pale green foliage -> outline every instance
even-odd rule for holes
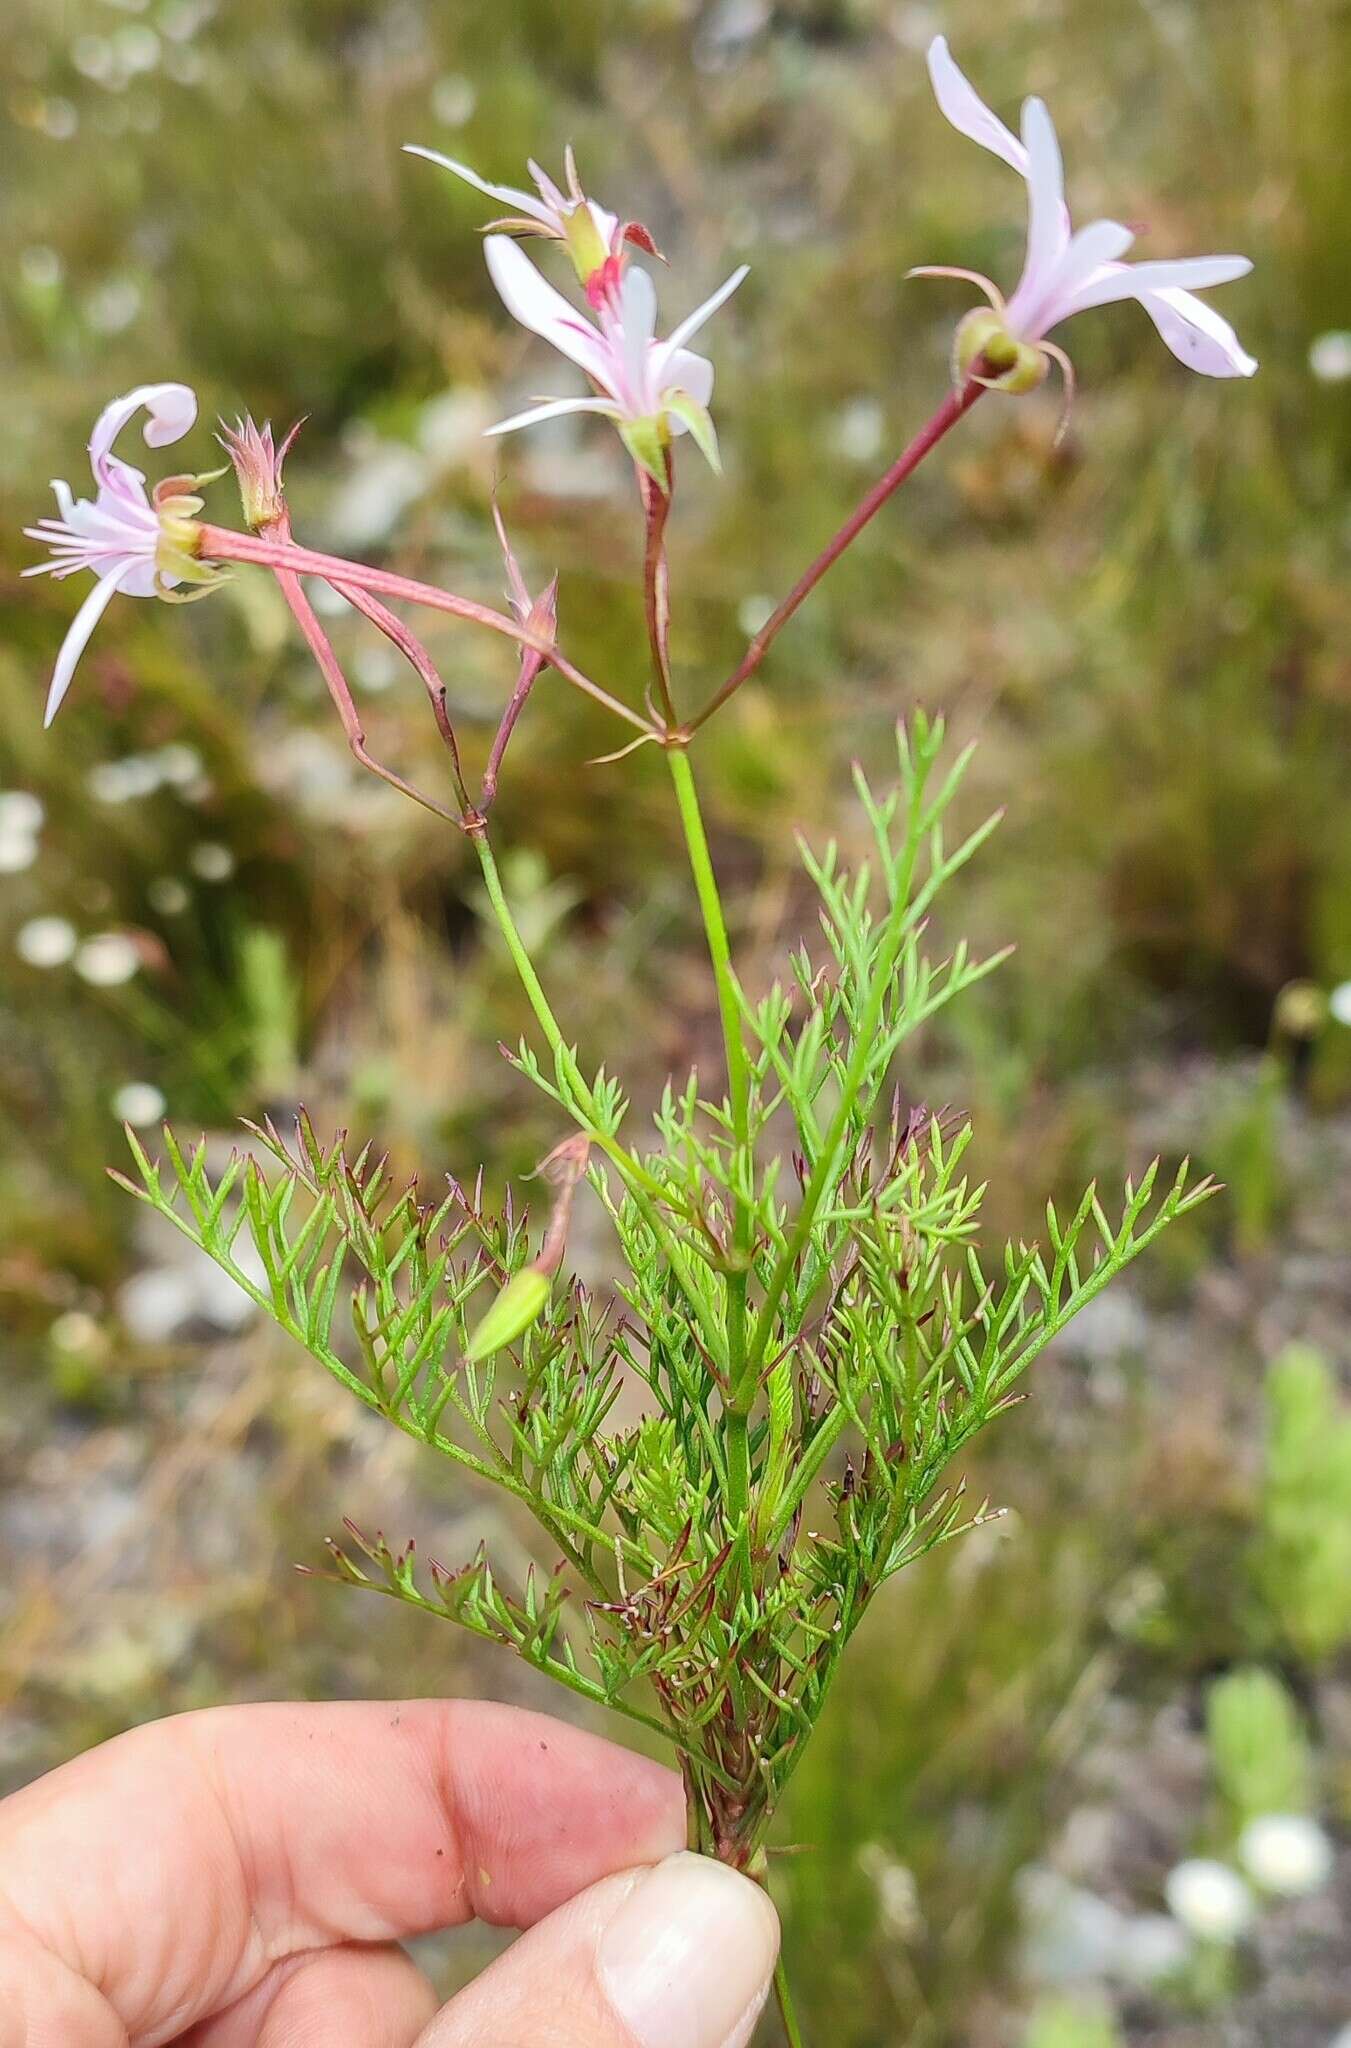
[[[551,1071],[522,1046],[521,1068],[585,1130],[603,1161],[591,1171],[619,1240],[623,1313],[602,1313],[564,1276],[507,1348],[479,1358],[468,1334],[531,1255],[525,1218],[492,1215],[457,1187],[434,1209],[388,1187],[381,1166],[320,1145],[303,1119],[295,1152],[265,1130],[262,1161],[236,1161],[217,1185],[169,1140],[169,1185],[136,1146],[143,1198],[167,1212],[357,1396],[409,1432],[530,1504],[560,1565],[508,1594],[481,1553],[460,1572],[430,1566],[419,1583],[412,1554],[359,1540],[337,1571],[502,1642],[576,1691],[662,1728],[682,1752],[700,1844],[743,1864],[752,1860],[870,1599],[888,1578],[963,1526],[962,1484],[944,1480],[955,1456],[1015,1398],[1020,1375],[1063,1326],[1167,1224],[1211,1191],[1181,1170],[1156,1202],[1153,1166],[1110,1218],[1091,1187],[1068,1219],[1047,1208],[1045,1246],[1012,1245],[988,1264],[975,1247],[982,1192],[963,1172],[970,1128],[899,1096],[895,1057],[917,1028],[994,964],[926,954],[926,926],[937,890],[986,838],[989,824],[949,850],[942,823],[966,760],[933,785],[943,731],[919,718],[900,741],[900,788],[880,801],[858,780],[875,847],[871,863],[850,871],[833,846],[805,861],[821,898],[824,960],[801,949],[786,981],[755,1002],[730,985],[745,1035],[744,1068],[729,1098],[709,1097],[696,1075],[667,1089],[656,1114],[658,1149],[636,1156],[619,1141],[625,1101],[605,1075],[588,1087],[572,1050],[555,1043]],[[648,1388],[648,1419],[617,1427],[610,1414],[626,1373]],[[254,1288],[232,1254],[241,1229],[253,1238],[268,1278]],[[351,1336],[339,1335],[335,1308],[354,1283]],[[790,1162],[769,1143],[786,1118],[793,1132]]]
[[[1024,2041],[1024,2048],[1120,2048],[1122,2037],[1108,2009],[1099,2001],[1055,1997],[1045,2000],[1034,2010]]]
[[[1268,1421],[1259,1531],[1253,1562],[1255,1581],[1277,1632],[1303,1657],[1320,1662],[1351,1640],[1351,1415],[1325,1359],[1309,1345],[1291,1344],[1276,1358],[1269,1371],[1266,1390]]]
[[[1270,1814],[1305,1813],[1312,1805],[1312,1753],[1297,1706],[1278,1677],[1261,1667],[1245,1667],[1225,1674],[1211,1686],[1206,1703],[1207,1730],[1216,1780],[1235,1834],[1251,1819]]]

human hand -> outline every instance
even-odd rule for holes
[[[662,1768],[549,1718],[479,1702],[264,1705],[209,1710],[138,1728],[86,1754],[0,1803],[0,2048],[481,2048],[746,2048],[764,2001],[778,1946],[777,1919],[763,1890],[719,1864],[683,1853],[685,1828],[680,1781]],[[530,1931],[442,2009],[400,1940],[474,1919]]]

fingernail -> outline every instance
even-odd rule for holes
[[[713,1859],[681,1852],[644,1874],[605,1930],[597,1949],[598,1979],[614,2010],[642,2048],[746,2048],[766,1998],[778,1949],[779,1933],[776,1911],[761,1888]]]

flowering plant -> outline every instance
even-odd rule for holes
[[[162,1164],[130,1133],[137,1195],[173,1221],[365,1405],[532,1512],[549,1546],[539,1569],[508,1585],[483,1550],[452,1570],[358,1533],[331,1549],[332,1572],[500,1643],[589,1702],[616,1710],[674,1745],[687,1787],[692,1845],[763,1878],[768,1829],[871,1599],[892,1576],[973,1522],[949,1468],[974,1437],[1018,1398],[1020,1377],[1067,1323],[1167,1226],[1213,1190],[1151,1166],[1110,1206],[1090,1187],[1071,1215],[1048,1206],[1045,1245],[1011,1244],[992,1260],[977,1247],[983,1191],[964,1172],[970,1126],[928,1108],[897,1066],[919,1028],[999,963],[929,951],[934,898],[991,833],[993,818],[954,844],[948,819],[967,756],[945,763],[943,725],[914,710],[898,730],[896,786],[880,793],[855,778],[873,852],[851,869],[833,846],[803,856],[820,905],[823,948],[801,946],[769,989],[748,989],[736,971],[690,758],[701,729],[761,666],[781,630],[870,520],[987,389],[1021,394],[1045,376],[1049,329],[1086,306],[1136,296],[1181,359],[1210,376],[1255,368],[1223,321],[1189,290],[1241,275],[1242,258],[1124,266],[1129,231],[1103,222],[1071,234],[1054,131],[1041,102],[1027,103],[1021,143],[976,97],[939,39],[929,61],[942,110],[1028,179],[1031,223],[1023,282],[959,325],[949,394],[758,630],[731,674],[689,711],[672,668],[667,533],[684,435],[717,467],[712,364],[686,345],[743,280],[743,270],[658,342],[648,231],[587,197],[569,152],[565,191],[532,167],[539,196],[488,184],[460,164],[433,159],[512,210],[488,226],[487,265],[509,312],[584,372],[592,394],[546,400],[496,431],[575,411],[613,423],[634,463],[651,687],[640,710],[583,672],[562,647],[558,582],[532,594],[499,519],[508,609],[308,548],[294,537],[281,471],[290,443],[244,419],[221,437],[240,484],[247,532],[202,522],[198,478],[147,488],[111,443],[141,408],[152,447],[179,439],[194,424],[196,402],[181,384],[146,385],[105,410],[90,441],[96,500],[56,487],[61,518],[33,528],[59,577],[87,567],[97,579],[62,648],[47,708],[52,716],[110,596],[204,590],[235,566],[271,574],[315,658],[354,754],[366,767],[454,825],[469,844],[537,1026],[513,1058],[556,1112],[561,1139],[539,1169],[547,1194],[544,1225],[454,1179],[439,1202],[393,1184],[374,1152],[321,1138],[303,1113],[292,1139],[267,1123],[218,1178],[166,1128]],[[706,936],[726,1071],[670,1081],[656,1110],[655,1143],[634,1137],[620,1081],[579,1054],[558,1018],[506,898],[489,830],[495,791],[534,686],[547,672],[599,703],[666,762]],[[342,665],[304,588],[319,579],[390,638],[425,689],[445,752],[452,802],[418,790],[370,754]],[[514,645],[516,675],[480,774],[470,779],[437,667],[397,604],[448,613]],[[614,1302],[599,1303],[567,1272],[568,1227],[583,1182],[605,1207],[620,1255]],[[559,246],[588,302],[584,312],[550,285],[516,242],[526,234]],[[647,1390],[638,1419],[615,1419],[626,1379]],[[798,2038],[783,1978],[784,2025]]]

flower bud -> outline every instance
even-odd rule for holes
[[[563,217],[563,238],[579,280],[584,287],[588,285],[594,274],[602,270],[610,259],[611,251],[597,224],[590,202],[584,200]]]
[[[302,422],[296,422],[277,449],[270,421],[260,429],[247,414],[232,428],[223,425],[218,438],[233,465],[240,490],[244,521],[250,531],[259,532],[279,523],[287,516],[282,474],[284,462]]]

